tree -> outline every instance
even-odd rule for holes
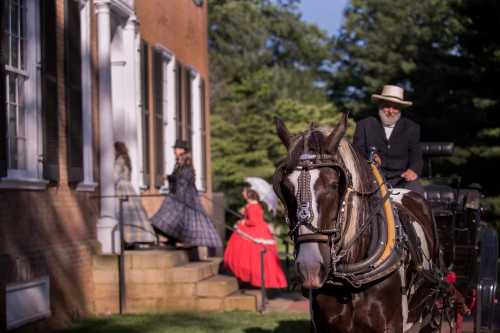
[[[241,187],[246,176],[258,176],[270,180],[279,159],[286,153],[275,133],[273,117],[280,116],[296,131],[302,130],[312,121],[323,123],[336,118],[338,110],[328,102],[325,88],[328,75],[329,56],[331,47],[329,37],[316,26],[303,22],[298,14],[295,1],[243,0],[214,0],[209,2],[209,44],[212,94],[211,99],[212,149],[215,189],[224,192],[231,206],[240,202]]]
[[[440,164],[440,170],[444,173],[454,172],[462,174],[464,185],[475,181],[483,185],[486,194],[493,197],[500,194],[500,183],[494,166],[500,162],[500,121],[497,87],[500,57],[499,38],[495,32],[500,11],[500,4],[490,0],[422,0],[418,1],[404,0],[395,2],[388,0],[353,0],[345,13],[345,23],[339,37],[334,40],[333,51],[338,70],[329,84],[331,100],[344,109],[349,109],[359,118],[374,110],[374,106],[370,101],[370,95],[387,83],[398,84],[405,88],[415,106],[404,112],[422,124],[422,139],[430,141],[455,141],[458,146],[456,155]]]

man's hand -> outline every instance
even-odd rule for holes
[[[409,169],[406,170],[406,171],[401,174],[401,177],[405,179],[407,181],[415,181],[418,177],[418,176],[413,170]]]

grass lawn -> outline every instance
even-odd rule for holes
[[[60,333],[142,333],[191,333],[226,332],[234,333],[238,332],[247,333],[287,333],[308,332],[310,327],[307,314],[283,314],[271,313],[262,315],[257,313],[243,312],[230,312],[228,313],[199,313],[140,315],[132,315],[88,318],[75,322],[72,327]]]

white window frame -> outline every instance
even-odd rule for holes
[[[176,106],[176,89],[175,70],[177,59],[171,51],[159,44],[154,47],[161,52],[163,61],[162,64],[163,76],[163,96],[164,96],[162,109],[164,122],[163,127],[163,140],[164,162],[164,170],[165,174],[171,174],[175,168],[176,159],[173,148],[176,138],[176,126],[177,122],[175,110]],[[168,181],[165,181],[159,192],[164,193],[168,191]]]
[[[39,27],[40,23],[40,9],[38,0],[25,0],[26,8],[25,28],[26,32],[25,53],[25,72],[20,74],[27,76],[24,85],[24,117],[25,143],[25,168],[21,169],[13,169],[8,167],[7,172],[7,177],[1,178],[0,183],[0,188],[19,189],[42,190],[46,189],[49,182],[43,179],[43,166],[42,161],[43,151],[41,105],[41,50],[40,31]],[[6,65],[6,71],[17,71],[17,70]]]
[[[204,165],[203,160],[203,138],[203,128],[202,119],[204,119],[202,113],[204,109],[201,105],[201,94],[203,94],[201,82],[201,76],[199,72],[192,68],[190,77],[191,79],[191,113],[192,125],[191,131],[192,135],[191,139],[192,145],[192,149],[193,165],[196,172],[195,184],[198,191],[204,192],[207,190],[203,185],[203,176],[205,172],[203,168]]]

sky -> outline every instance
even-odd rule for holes
[[[300,9],[303,19],[308,22],[315,23],[321,28],[328,31],[329,34],[337,34],[342,22],[342,16],[343,10],[347,4],[348,0],[301,0]]]

